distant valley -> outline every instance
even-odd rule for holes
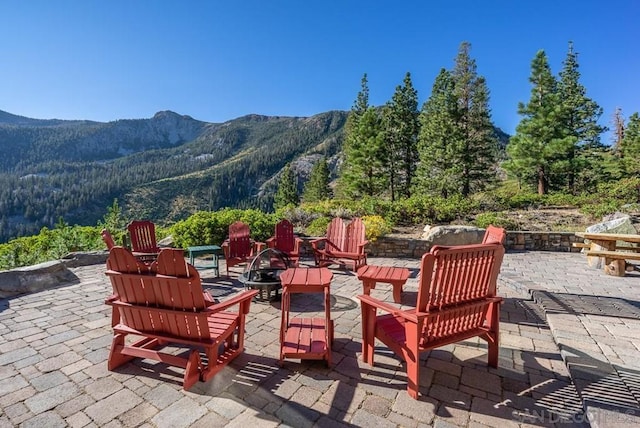
[[[222,123],[207,123],[169,111],[159,112],[149,119],[121,120],[106,123],[86,121],[44,120],[23,117],[0,111],[0,243],[19,236],[36,234],[44,226],[53,227],[62,217],[68,224],[95,225],[116,197],[129,218],[148,218],[162,224],[182,219],[199,210],[214,210],[224,207],[251,207],[271,209],[278,173],[289,162],[295,162],[294,169],[302,182],[314,162],[322,156],[327,156],[333,163],[341,147],[343,131],[348,112],[339,111],[328,112],[309,117],[273,117],[250,115]]]

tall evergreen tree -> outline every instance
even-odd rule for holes
[[[605,129],[597,123],[603,111],[601,107],[587,96],[585,87],[579,82],[580,76],[577,54],[572,47],[574,43],[570,42],[566,58],[563,63],[563,67],[559,75],[558,87],[559,99],[563,110],[560,118],[565,136],[568,142],[567,151],[562,157],[562,162],[557,164],[561,168],[557,168],[557,177],[566,178],[566,186],[569,191],[584,190],[585,180],[582,180],[581,189],[576,189],[576,182],[579,171],[593,169],[591,154],[603,147],[600,141],[600,136]]]
[[[548,192],[553,165],[567,152],[567,148],[572,146],[574,142],[565,140],[561,125],[563,110],[558,98],[557,81],[551,72],[545,51],[539,50],[532,62],[531,73],[529,80],[532,84],[531,97],[527,104],[519,103],[518,112],[523,118],[517,126],[515,135],[511,138],[507,148],[509,159],[504,165],[506,169],[522,181],[531,181],[536,184],[538,193],[542,195]]]
[[[417,140],[419,129],[417,92],[413,87],[410,73],[406,72],[403,85],[397,86],[391,101],[385,107],[383,111],[383,123],[385,146],[385,168],[392,200],[396,200],[396,196],[409,197],[411,193],[412,180],[414,176],[417,162]]]
[[[622,161],[626,174],[636,176],[640,175],[640,116],[637,111],[630,116],[625,130],[624,137],[621,142],[621,149]]]
[[[383,137],[381,126],[381,119],[377,109],[369,107],[361,118],[355,131],[359,137],[351,140],[349,144],[344,147],[345,166],[342,170],[341,181],[342,191],[348,198],[355,198],[363,196],[377,196],[384,190],[385,179],[383,173],[383,163],[382,159]]]
[[[491,182],[495,180],[495,171],[498,142],[491,119],[491,112],[489,106],[489,91],[484,77],[478,75],[475,60],[471,58],[470,53],[471,45],[467,42],[463,42],[460,46],[452,73],[454,84],[454,91],[458,104],[458,124],[463,134],[463,144],[461,148],[460,157],[461,164],[460,191],[463,196],[467,196],[473,191],[482,190]]]
[[[330,198],[331,192],[329,185],[330,181],[330,173],[326,158],[322,157],[312,168],[309,179],[305,185],[303,193],[303,202],[316,202]]]
[[[460,152],[463,146],[462,133],[458,125],[458,109],[457,100],[454,93],[454,83],[450,73],[443,68],[436,78],[429,98],[423,105],[419,116],[420,128],[418,143],[419,162],[416,173],[415,192],[437,193],[444,197],[454,193],[458,193],[460,188],[456,178],[461,175],[461,167],[455,155]]]
[[[379,133],[380,128],[376,110],[370,113],[368,80],[365,72],[361,81],[361,88],[353,105],[346,122],[342,156],[342,162],[337,190],[341,196],[348,198],[360,196],[364,187],[362,183],[365,179],[362,174],[368,165],[361,163],[369,160],[371,153],[378,153],[376,147],[368,147],[367,143],[377,145],[376,141],[377,137],[372,139],[372,132]],[[366,119],[369,125],[374,125],[373,128],[363,127],[361,123],[365,115],[369,115]]]
[[[279,181],[278,188],[274,197],[274,208],[276,209],[283,208],[290,204],[297,205],[299,201],[297,190],[296,178],[289,164],[287,164],[283,169]]]

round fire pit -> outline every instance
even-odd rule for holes
[[[252,261],[247,266],[244,272],[240,275],[239,280],[244,284],[246,289],[256,289],[260,291],[255,300],[266,301],[278,300],[280,298],[279,291],[281,288],[280,273],[287,269],[291,264],[290,260],[286,254],[276,249],[267,248],[256,255]]]

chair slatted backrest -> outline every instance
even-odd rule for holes
[[[250,229],[248,225],[240,221],[236,221],[229,226],[229,234],[228,238],[229,246],[229,257],[246,257],[250,255],[252,250],[252,245],[250,235]]]
[[[206,306],[200,278],[196,271],[180,265],[185,262],[182,250],[165,249],[155,265],[160,272],[171,273],[188,273],[190,276],[174,276],[159,274],[140,274],[136,272],[118,272],[110,268],[107,272],[119,301],[127,305],[117,305],[120,312],[120,323],[139,331],[155,334],[168,335],[191,340],[208,340],[210,336],[207,320],[207,313],[202,311]],[[127,249],[115,247],[111,252],[109,258],[119,259]],[[108,260],[107,267],[116,266],[115,262]]]
[[[204,309],[207,305],[204,298],[204,293],[202,287],[201,279],[197,270],[185,260],[183,249],[166,248],[161,250],[155,263],[155,267],[157,272],[157,279],[161,297],[160,305],[164,307],[171,307],[172,309],[181,310],[198,311]],[[180,290],[174,290],[177,285]]]
[[[363,244],[365,241],[365,227],[363,222],[361,218],[355,218],[346,226],[346,236],[342,250],[348,253],[358,253],[360,250],[358,246]]]
[[[276,224],[275,229],[275,244],[274,242],[275,248],[288,254],[292,253],[295,248],[295,241],[294,228],[290,221],[284,219]]]
[[[121,246],[114,246],[110,249],[106,264],[108,270],[123,273],[138,273],[140,274],[147,273],[150,271],[150,267],[141,262],[127,249]]]
[[[341,218],[337,217],[332,219],[327,228],[327,232],[326,237],[329,242],[335,246],[335,248],[330,248],[335,251],[336,249],[341,251],[344,249],[346,240],[346,228],[344,222]]]
[[[420,285],[416,309],[420,312],[428,312],[496,296],[496,284],[504,253],[504,248],[500,243],[465,245],[443,248],[433,247],[431,251],[422,257]]]
[[[115,242],[112,235],[110,234],[109,230],[105,229],[102,229],[101,234],[102,239],[107,247],[108,250],[111,250],[114,246],[115,248]]]
[[[490,225],[486,229],[482,242],[483,244],[488,243],[500,243],[504,245],[506,238],[506,230],[502,228]]]
[[[127,227],[130,237],[132,250],[135,252],[151,253],[155,253],[159,252],[159,248],[157,245],[155,231],[155,226],[153,222],[146,220],[140,221],[132,221]]]

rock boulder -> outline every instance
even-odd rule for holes
[[[472,226],[466,226],[447,225],[443,226],[426,226],[422,235],[421,239],[428,241],[430,246],[439,245],[448,246],[474,244],[481,243],[484,235],[485,230]]]
[[[35,292],[61,285],[75,282],[79,280],[65,265],[62,261],[57,260],[41,263],[36,265],[19,268],[6,271],[0,271],[0,298],[5,298],[20,294]]]

